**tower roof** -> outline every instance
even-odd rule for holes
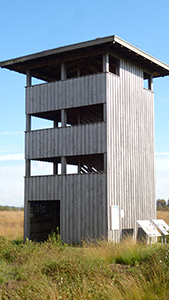
[[[166,64],[120,38],[115,35],[107,37],[99,38],[89,41],[66,46],[44,51],[0,62],[0,67],[15,71],[24,74],[26,74],[28,70],[31,70],[31,76],[48,81],[52,80],[52,72],[54,72],[54,66],[62,62],[67,61],[71,61],[79,59],[83,57],[87,57],[98,54],[105,53],[110,53],[126,57],[126,58],[135,62],[142,66],[146,70],[153,74],[153,77],[159,77],[169,75],[169,65]]]

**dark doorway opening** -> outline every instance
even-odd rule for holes
[[[124,240],[128,238],[133,238],[134,230],[135,229],[132,228],[128,229],[122,229],[121,234],[121,238],[120,236],[121,240]]]
[[[48,235],[59,230],[60,226],[60,200],[57,200],[53,201],[31,201],[30,204],[30,239],[38,241],[38,242],[47,240],[48,239]]]

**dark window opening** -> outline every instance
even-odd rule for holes
[[[121,234],[121,238],[120,236],[121,240],[129,239],[127,238],[133,238],[134,230],[135,229],[132,228],[128,229],[122,229]]]
[[[67,110],[67,124],[69,125],[88,124],[92,123],[101,122],[103,121],[103,104],[96,104],[98,105],[94,105],[86,106],[78,108],[74,108]]]
[[[87,155],[67,157],[67,165],[69,165],[69,168],[73,167],[72,170],[70,168],[69,173],[70,174],[85,173],[83,174],[91,173],[95,173],[102,172],[104,169],[104,155],[102,154],[95,154],[93,155]]]
[[[64,174],[68,174],[89,173],[95,173],[104,171],[104,154],[94,154],[92,155],[70,156],[66,157],[65,171],[66,173]],[[42,160],[31,160],[31,175],[29,176],[38,176],[57,175],[61,175],[62,173],[62,168],[61,157],[56,157],[58,158],[52,157],[54,158],[43,158],[43,162]]]
[[[149,74],[145,72],[144,73],[143,87],[146,89],[152,90],[152,76]]]
[[[66,110],[67,117],[67,121],[66,126],[85,124],[95,123],[104,121],[103,120],[103,104],[97,104],[95,105],[85,106],[77,108],[71,108]],[[56,127],[60,127],[62,126],[61,121],[61,110],[57,110],[59,111],[53,111],[38,113],[32,116],[31,119],[31,130],[45,129],[50,128]]]
[[[113,73],[114,74],[119,75],[119,59],[116,58],[111,55],[109,55],[109,72]]]
[[[57,232],[59,230],[60,226],[60,200],[55,200],[57,201],[31,201],[30,204],[30,239],[38,241],[38,242],[47,240],[49,235],[53,232]]]
[[[67,78],[73,78],[88,75],[94,74],[101,73],[103,69],[102,66],[103,55],[94,55],[94,56],[88,57],[74,61],[66,63],[67,71]]]
[[[104,161],[103,154],[94,154],[96,155],[81,156],[80,163],[80,173],[95,173],[100,172],[104,170]]]

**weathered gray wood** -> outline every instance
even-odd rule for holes
[[[61,63],[61,80],[65,80],[67,77],[67,72],[66,63],[62,62],[64,63]]]
[[[106,83],[106,74],[102,73],[101,74],[91,75],[78,78],[71,79],[60,81],[53,83],[54,82],[28,87],[26,87],[26,114],[35,114],[41,112],[57,110],[64,109],[72,107],[78,107],[91,104],[105,103],[106,99],[105,95],[106,91],[105,89]],[[48,95],[50,92],[50,101],[48,101]]]
[[[26,159],[25,162],[25,174],[26,178],[27,176],[31,176],[31,163],[29,159]]]
[[[30,201],[41,200],[61,200],[61,215],[60,219],[61,223],[60,225],[61,235],[66,242],[80,242],[82,236],[85,238],[89,237],[93,238],[93,233],[96,223],[100,221],[99,228],[100,235],[106,235],[105,222],[105,217],[102,216],[103,211],[105,211],[107,195],[106,173],[100,173],[98,178],[98,174],[61,175],[49,176],[33,176],[26,179],[25,199]],[[37,200],[36,191],[37,187],[40,190],[38,191],[39,198]],[[91,187],[93,193],[87,192],[89,186]],[[51,191],[55,185],[54,196]],[[95,238],[97,238],[97,233],[95,230]],[[98,192],[98,189],[103,192]],[[100,214],[97,216],[97,211]],[[107,216],[106,218],[106,225],[107,223]]]
[[[103,72],[109,72],[109,54],[107,53],[105,54],[103,54]]]
[[[107,158],[108,198],[108,218],[110,218],[110,205],[117,205],[124,210],[124,220],[120,222],[120,232],[114,232],[110,231],[110,224],[108,231],[109,238],[118,241],[120,238],[120,233],[122,229],[129,229],[133,228],[136,237],[136,219],[143,218],[151,219],[155,213],[154,205],[155,201],[155,186],[154,175],[149,175],[154,173],[154,149],[153,96],[153,92],[143,89],[143,69],[121,60],[120,77],[111,74],[107,74],[108,93],[107,94]]]
[[[67,156],[72,155],[76,155],[93,154],[102,153],[106,152],[106,123],[104,122],[94,124],[86,124],[84,125],[60,128],[55,128],[39,130],[31,131],[25,133],[25,150],[26,148],[25,157],[27,159],[40,159],[53,157],[53,153],[55,157],[59,157],[63,155]]]
[[[31,115],[26,115],[26,131],[30,131],[31,129]]]
[[[26,83],[27,88],[28,87],[31,86],[32,82],[31,71],[29,70],[27,70]]]
[[[108,72],[108,54],[103,60],[103,69],[105,73],[66,80],[64,67],[62,64],[62,81],[45,84],[26,88],[26,112],[27,116],[44,112],[61,111],[61,122],[64,127],[32,131],[28,125],[25,140],[25,152],[26,160],[34,159],[61,158],[62,168],[62,175],[27,177],[25,182],[26,186],[25,195],[26,202],[36,200],[61,200],[61,222],[60,229],[63,240],[69,242],[80,242],[81,237],[89,237],[97,239],[103,235],[116,242],[120,240],[120,236],[123,229],[134,229],[135,238],[137,232],[136,219],[150,219],[155,218],[154,144],[154,117],[153,94],[152,90],[143,89],[143,71],[142,67],[120,57],[119,77]],[[98,154],[103,154],[104,173],[70,175],[66,175],[66,157],[87,155]],[[103,103],[103,122],[91,124],[80,125],[80,114],[78,118],[78,125],[66,127],[67,122],[65,113],[67,109],[81,107]],[[111,212],[110,205],[118,205],[119,209],[124,211],[124,219],[119,221],[120,231],[110,231]],[[26,233],[30,226],[26,225]],[[80,156],[78,163],[80,170]]]
[[[61,174],[66,174],[66,158],[67,157],[63,156],[61,158]]]
[[[62,127],[66,126],[67,122],[67,114],[66,110],[62,109],[61,112],[61,121]]]

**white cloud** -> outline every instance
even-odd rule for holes
[[[155,152],[155,155],[158,156],[169,156],[169,152]]]
[[[8,154],[0,155],[0,161],[14,161],[23,160],[24,158],[24,153],[20,153],[16,154]]]
[[[156,172],[165,172],[169,173],[169,155],[160,155],[156,156],[155,160],[156,162]]]
[[[51,163],[39,161],[32,161],[31,164],[31,174],[34,175],[52,175],[53,173],[53,164]]]
[[[6,165],[1,167],[0,170],[0,205],[19,206],[23,206],[24,200],[24,161],[16,165]]]

